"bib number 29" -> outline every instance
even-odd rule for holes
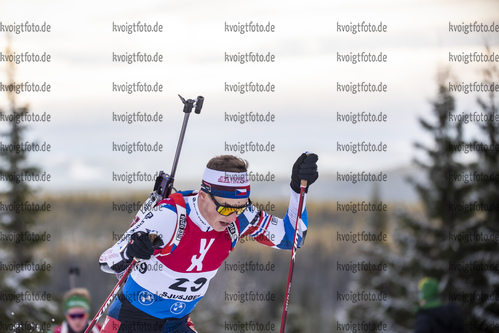
[[[183,278],[177,278],[176,280],[177,282],[169,286],[170,289],[178,291],[185,292],[188,290],[188,286],[182,286],[187,283],[188,284],[190,283],[189,279]],[[199,291],[202,287],[206,284],[207,280],[206,278],[198,278],[197,280],[193,281],[194,286],[190,286],[190,291],[195,292]]]

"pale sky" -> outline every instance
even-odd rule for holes
[[[272,1],[94,1],[49,1],[0,1],[0,22],[5,25],[26,22],[51,25],[52,32],[11,34],[12,51],[52,55],[51,63],[22,63],[17,66],[16,82],[50,83],[52,87],[51,93],[22,93],[18,95],[18,105],[29,103],[31,111],[36,114],[50,113],[52,122],[31,124],[26,140],[51,143],[52,151],[45,153],[33,153],[29,160],[52,175],[52,182],[40,185],[47,191],[135,189],[150,188],[150,183],[126,184],[112,181],[112,173],[170,171],[183,117],[182,106],[176,94],[189,98],[206,97],[201,115],[191,114],[176,179],[199,179],[207,160],[216,155],[230,153],[225,145],[250,142],[275,145],[275,152],[249,152],[236,154],[250,161],[251,171],[289,177],[291,165],[301,152],[308,150],[318,153],[321,175],[334,175],[338,172],[387,170],[410,165],[415,152],[411,144],[416,140],[427,140],[417,124],[417,117],[430,114],[429,102],[436,94],[435,76],[439,65],[449,65],[449,54],[484,52],[484,40],[488,41],[495,53],[499,53],[499,33],[469,33],[449,32],[449,25],[468,23],[499,24],[499,1],[493,1]],[[112,143],[138,142],[163,143],[163,152],[130,154],[112,151]],[[112,83],[139,82],[162,83],[163,93],[124,93],[112,91]],[[224,91],[225,84],[235,84],[239,82],[270,83],[275,85],[275,92],[242,94]],[[273,63],[231,63],[225,61],[225,53],[234,55],[239,52],[270,53],[276,57]],[[387,123],[346,123],[337,121],[337,113],[345,114],[363,112],[387,114]],[[163,55],[162,63],[118,63],[112,61],[112,53],[119,54],[138,52]],[[112,113],[136,113],[163,114],[162,123],[121,123],[112,121]],[[337,84],[384,82],[388,86],[385,93],[350,93],[337,91]],[[363,142],[388,144],[386,153],[351,153],[338,151],[336,145]],[[337,54],[347,55],[351,52],[381,53],[387,56],[387,63],[362,63],[338,62]],[[225,113],[234,115],[238,113],[256,112],[275,116],[275,122],[242,124],[225,121]],[[451,63],[458,83],[479,81],[480,64]],[[225,31],[225,24],[249,23],[274,24],[275,32],[242,34]],[[163,33],[124,33],[112,31],[112,24],[139,23],[163,25]],[[338,31],[337,26],[362,23],[387,25],[387,32],[354,34]],[[456,93],[458,111],[477,111],[474,94]],[[3,31],[0,35],[0,52],[4,52],[8,37]],[[0,62],[0,82],[5,83],[5,62]],[[0,107],[6,107],[5,93],[0,93]],[[475,125],[466,125],[471,134]]]

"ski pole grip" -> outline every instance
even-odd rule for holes
[[[195,112],[196,114],[200,114],[204,101],[204,97],[202,96],[198,96],[197,99],[196,103]]]
[[[300,183],[300,187],[302,187],[306,188],[308,183],[308,181],[303,179],[302,179]],[[312,154],[310,152],[306,152],[307,157],[308,156]]]

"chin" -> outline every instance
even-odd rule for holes
[[[224,231],[230,224],[230,222],[225,222],[219,221],[216,229],[214,230],[219,231]]]

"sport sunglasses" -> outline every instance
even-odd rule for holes
[[[68,314],[66,315],[72,319],[81,319],[85,317],[86,315],[86,313],[76,313],[72,314]]]
[[[220,214],[224,216],[228,216],[235,212],[237,216],[241,214],[252,204],[250,199],[248,197],[248,200],[245,205],[241,206],[226,206],[222,205],[218,202],[217,201],[211,193],[205,190],[203,191],[209,194],[209,195],[216,206],[216,211]]]

